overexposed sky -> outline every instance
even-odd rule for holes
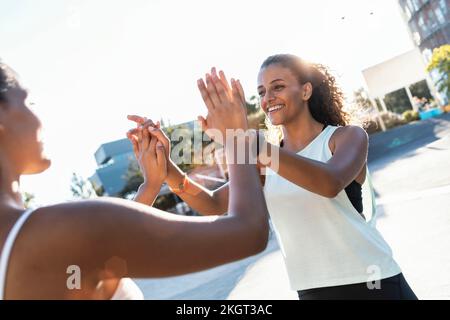
[[[256,93],[256,77],[260,65],[267,56],[277,53],[293,53],[309,60],[326,64],[333,69],[345,91],[349,93],[364,85],[360,70],[414,48],[396,0],[256,0],[250,1],[178,0],[0,0],[0,58],[15,69],[29,89],[36,104],[35,109],[44,124],[47,150],[53,161],[52,167],[44,174],[23,178],[22,189],[34,193],[39,203],[50,203],[70,198],[70,178],[73,171],[86,178],[94,173],[96,167],[94,153],[100,144],[125,137],[125,132],[131,125],[126,119],[127,114],[135,113],[158,119],[162,117],[173,124],[196,119],[197,115],[206,113],[195,81],[213,66],[223,69],[228,75],[241,79],[248,97]]]

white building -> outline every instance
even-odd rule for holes
[[[404,110],[411,109],[417,110],[417,106],[413,102],[413,95],[411,91],[412,87],[424,81],[432,97],[438,102],[442,101],[429,76],[425,71],[426,67],[419,48],[417,48],[368,68],[362,71],[369,93],[370,98],[374,106],[378,106],[379,111],[391,111],[401,113],[402,107]],[[387,96],[395,92],[405,95],[405,100],[410,103],[405,106],[399,106],[400,109],[395,109],[386,104],[386,100]]]

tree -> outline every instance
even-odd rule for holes
[[[127,171],[124,176],[126,183],[123,189],[119,192],[118,196],[122,198],[129,198],[136,193],[139,187],[144,181],[142,173],[136,160],[131,158]]]
[[[439,91],[443,93],[448,101],[450,98],[450,80],[449,76],[450,70],[450,44],[447,44],[433,50],[433,54],[432,55],[431,60],[426,69],[428,72],[435,71],[439,74],[436,84]]]
[[[27,208],[33,207],[34,206],[35,196],[34,194],[27,192],[23,192],[22,194],[22,198],[24,203],[24,207]]]
[[[369,98],[367,93],[364,88],[359,88],[358,90],[354,91],[353,95],[354,97],[354,102],[356,105],[358,107],[363,110],[371,110],[373,107],[371,102]]]
[[[376,106],[372,104],[368,94],[365,89],[362,87],[353,92],[353,99],[352,103],[348,104],[345,109],[350,115],[352,122],[358,123],[364,127],[369,134],[375,130],[379,130],[379,128],[385,132],[386,128],[381,112],[383,107],[377,105],[380,103],[375,100]]]
[[[247,113],[249,128],[254,129],[267,129],[265,122],[266,117],[264,113],[260,107],[260,102],[258,97],[254,95],[250,97],[249,101],[246,101]]]
[[[259,105],[259,100],[257,96],[253,95],[254,96],[251,96],[249,101],[246,101],[247,113],[247,115],[250,115],[256,113],[260,110]]]
[[[132,199],[136,193],[139,187],[144,181],[142,173],[136,160],[131,158],[126,174],[124,176],[126,183],[123,189],[119,192],[117,196],[121,198],[128,199]],[[163,195],[159,195],[155,200],[153,207],[163,210],[168,211],[176,205],[177,201],[175,196],[171,194],[167,194]]]
[[[96,197],[96,193],[92,185],[89,181],[84,179],[79,175],[73,172],[72,176],[70,189],[74,198],[85,199],[94,198]]]

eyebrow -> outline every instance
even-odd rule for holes
[[[269,83],[271,84],[278,81],[285,81],[282,79],[276,79],[274,80],[273,80]],[[259,88],[257,89],[264,87],[261,85],[257,87]]]

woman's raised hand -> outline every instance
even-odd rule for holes
[[[137,128],[129,130],[127,133],[127,137],[132,143],[134,152],[144,178],[144,184],[160,187],[164,181],[167,175],[167,159],[164,145],[157,137],[150,134],[150,131],[154,128],[149,125],[149,122],[145,122]]]
[[[136,123],[137,128],[142,127],[140,128],[149,127],[150,129],[150,134],[158,139],[163,145],[166,152],[166,158],[168,159],[170,158],[171,146],[170,141],[166,134],[164,132],[160,127],[160,124],[158,120],[155,124],[151,119],[150,119],[136,115],[129,115],[128,114],[127,119],[132,121]]]
[[[222,135],[222,141],[226,141],[226,130],[231,129],[235,130],[239,129],[248,130],[248,125],[245,106],[245,98],[243,90],[239,80],[231,79],[230,85],[228,82],[223,71],[221,71],[217,75],[215,68],[212,68],[211,73],[206,74],[205,80],[199,79],[197,83],[204,102],[208,110],[208,114],[206,119],[200,116],[198,118],[207,134],[210,129],[217,129]],[[216,140],[216,134],[212,132],[212,138]]]

